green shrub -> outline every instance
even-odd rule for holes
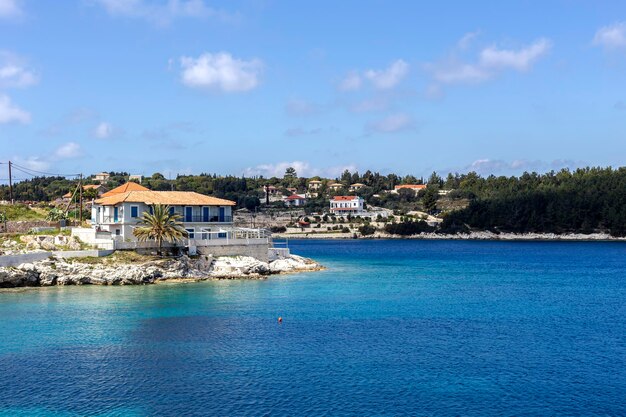
[[[374,226],[368,225],[362,225],[364,226],[359,227],[358,231],[362,234],[361,235],[365,236],[374,234],[376,232],[376,228]]]

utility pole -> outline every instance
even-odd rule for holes
[[[12,180],[12,163],[9,159],[8,164],[9,186],[10,201],[12,206],[14,203],[13,193]]]
[[[82,193],[83,189],[82,182],[82,174],[81,172],[79,179],[79,218],[80,220],[79,227],[82,227],[83,217],[83,200]]]

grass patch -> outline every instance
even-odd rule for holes
[[[39,208],[35,210],[23,204],[16,204],[14,205],[6,205],[0,206],[0,211],[6,214],[8,221],[20,221],[41,220],[46,220],[47,211]]]

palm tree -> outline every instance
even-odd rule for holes
[[[170,213],[170,207],[157,204],[153,206],[152,213],[148,212],[144,212],[138,227],[134,229],[133,234],[137,237],[139,241],[144,242],[153,239],[158,242],[158,255],[161,256],[163,241],[174,242],[187,236],[187,233],[180,221],[181,215],[174,213]]]

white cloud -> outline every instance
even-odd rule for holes
[[[358,72],[353,71],[348,73],[344,79],[340,82],[339,86],[339,90],[344,91],[355,91],[361,88],[362,83],[362,79]]]
[[[361,88],[365,79],[375,88],[381,90],[387,90],[393,88],[401,82],[405,78],[409,71],[409,64],[402,59],[398,59],[389,65],[386,69],[380,70],[369,69],[360,73],[356,71],[350,71],[340,83],[338,87],[340,91],[355,91]]]
[[[606,49],[615,49],[626,48],[626,22],[620,22],[614,24],[602,27],[596,33],[593,40],[593,45],[600,46]]]
[[[93,134],[96,138],[101,139],[106,139],[112,136],[113,132],[113,127],[110,123],[104,122],[102,122],[98,124],[94,130]]]
[[[470,64],[454,64],[445,66],[434,71],[434,79],[439,82],[446,84],[461,82],[475,83],[484,81],[492,77],[492,73],[478,66]]]
[[[529,71],[539,58],[548,53],[552,46],[551,40],[541,38],[529,45],[518,49],[502,49],[492,45],[481,50],[475,63],[468,63],[453,57],[438,63],[425,65],[432,74],[434,81],[444,84],[467,83],[478,83],[486,81],[495,77],[506,70],[514,70],[520,72]]]
[[[159,25],[167,25],[173,20],[179,18],[204,18],[215,17],[225,20],[231,20],[235,18],[228,13],[207,6],[203,0],[168,0],[164,3],[151,2],[143,0],[95,0],[101,4],[110,15],[115,16],[144,19]]]
[[[45,160],[38,156],[32,156],[24,158],[17,156],[12,158],[15,162],[17,164],[32,170],[41,171],[47,170],[51,166],[50,162]]]
[[[263,66],[261,60],[255,59],[247,61],[234,58],[229,53],[221,52],[216,54],[204,53],[197,58],[189,57],[180,57],[181,73],[181,79],[182,83],[189,87],[196,88],[220,90],[226,92],[242,92],[251,90],[257,87],[259,83],[259,76]]]
[[[406,62],[400,59],[395,61],[385,70],[367,70],[363,75],[378,89],[389,89],[394,87],[408,74],[409,66]]]
[[[367,130],[371,131],[383,133],[393,133],[398,132],[409,129],[413,126],[413,120],[409,115],[402,113],[391,115],[379,121],[372,123],[367,126]]]
[[[0,94],[0,124],[11,123],[13,122],[25,124],[29,123],[31,120],[31,115],[27,112],[18,107],[13,104],[9,96]]]
[[[59,159],[68,159],[77,157],[81,155],[82,153],[80,145],[74,142],[69,142],[62,145],[54,151],[54,156]]]
[[[539,58],[547,53],[551,47],[551,42],[546,39],[539,39],[529,46],[518,50],[499,49],[494,46],[489,47],[482,50],[480,56],[480,66],[484,68],[493,69],[502,69],[511,68],[518,71],[527,71],[536,61]]]
[[[23,13],[21,8],[17,0],[0,0],[0,18],[5,18],[18,17]]]
[[[267,178],[274,177],[283,178],[285,171],[288,167],[294,167],[299,177],[307,177],[318,176],[332,178],[336,177],[346,170],[353,172],[358,170],[356,166],[352,164],[322,168],[318,168],[312,167],[310,163],[305,161],[294,161],[290,162],[283,162],[263,164],[247,168],[243,171],[245,176],[263,176]]]
[[[462,50],[469,48],[474,41],[479,35],[480,34],[479,30],[474,32],[469,32],[464,35],[457,43],[457,47]]]
[[[26,68],[25,60],[11,52],[5,51],[0,51],[0,87],[4,88],[23,87],[27,87],[36,84],[38,81],[38,76],[30,69]]]

